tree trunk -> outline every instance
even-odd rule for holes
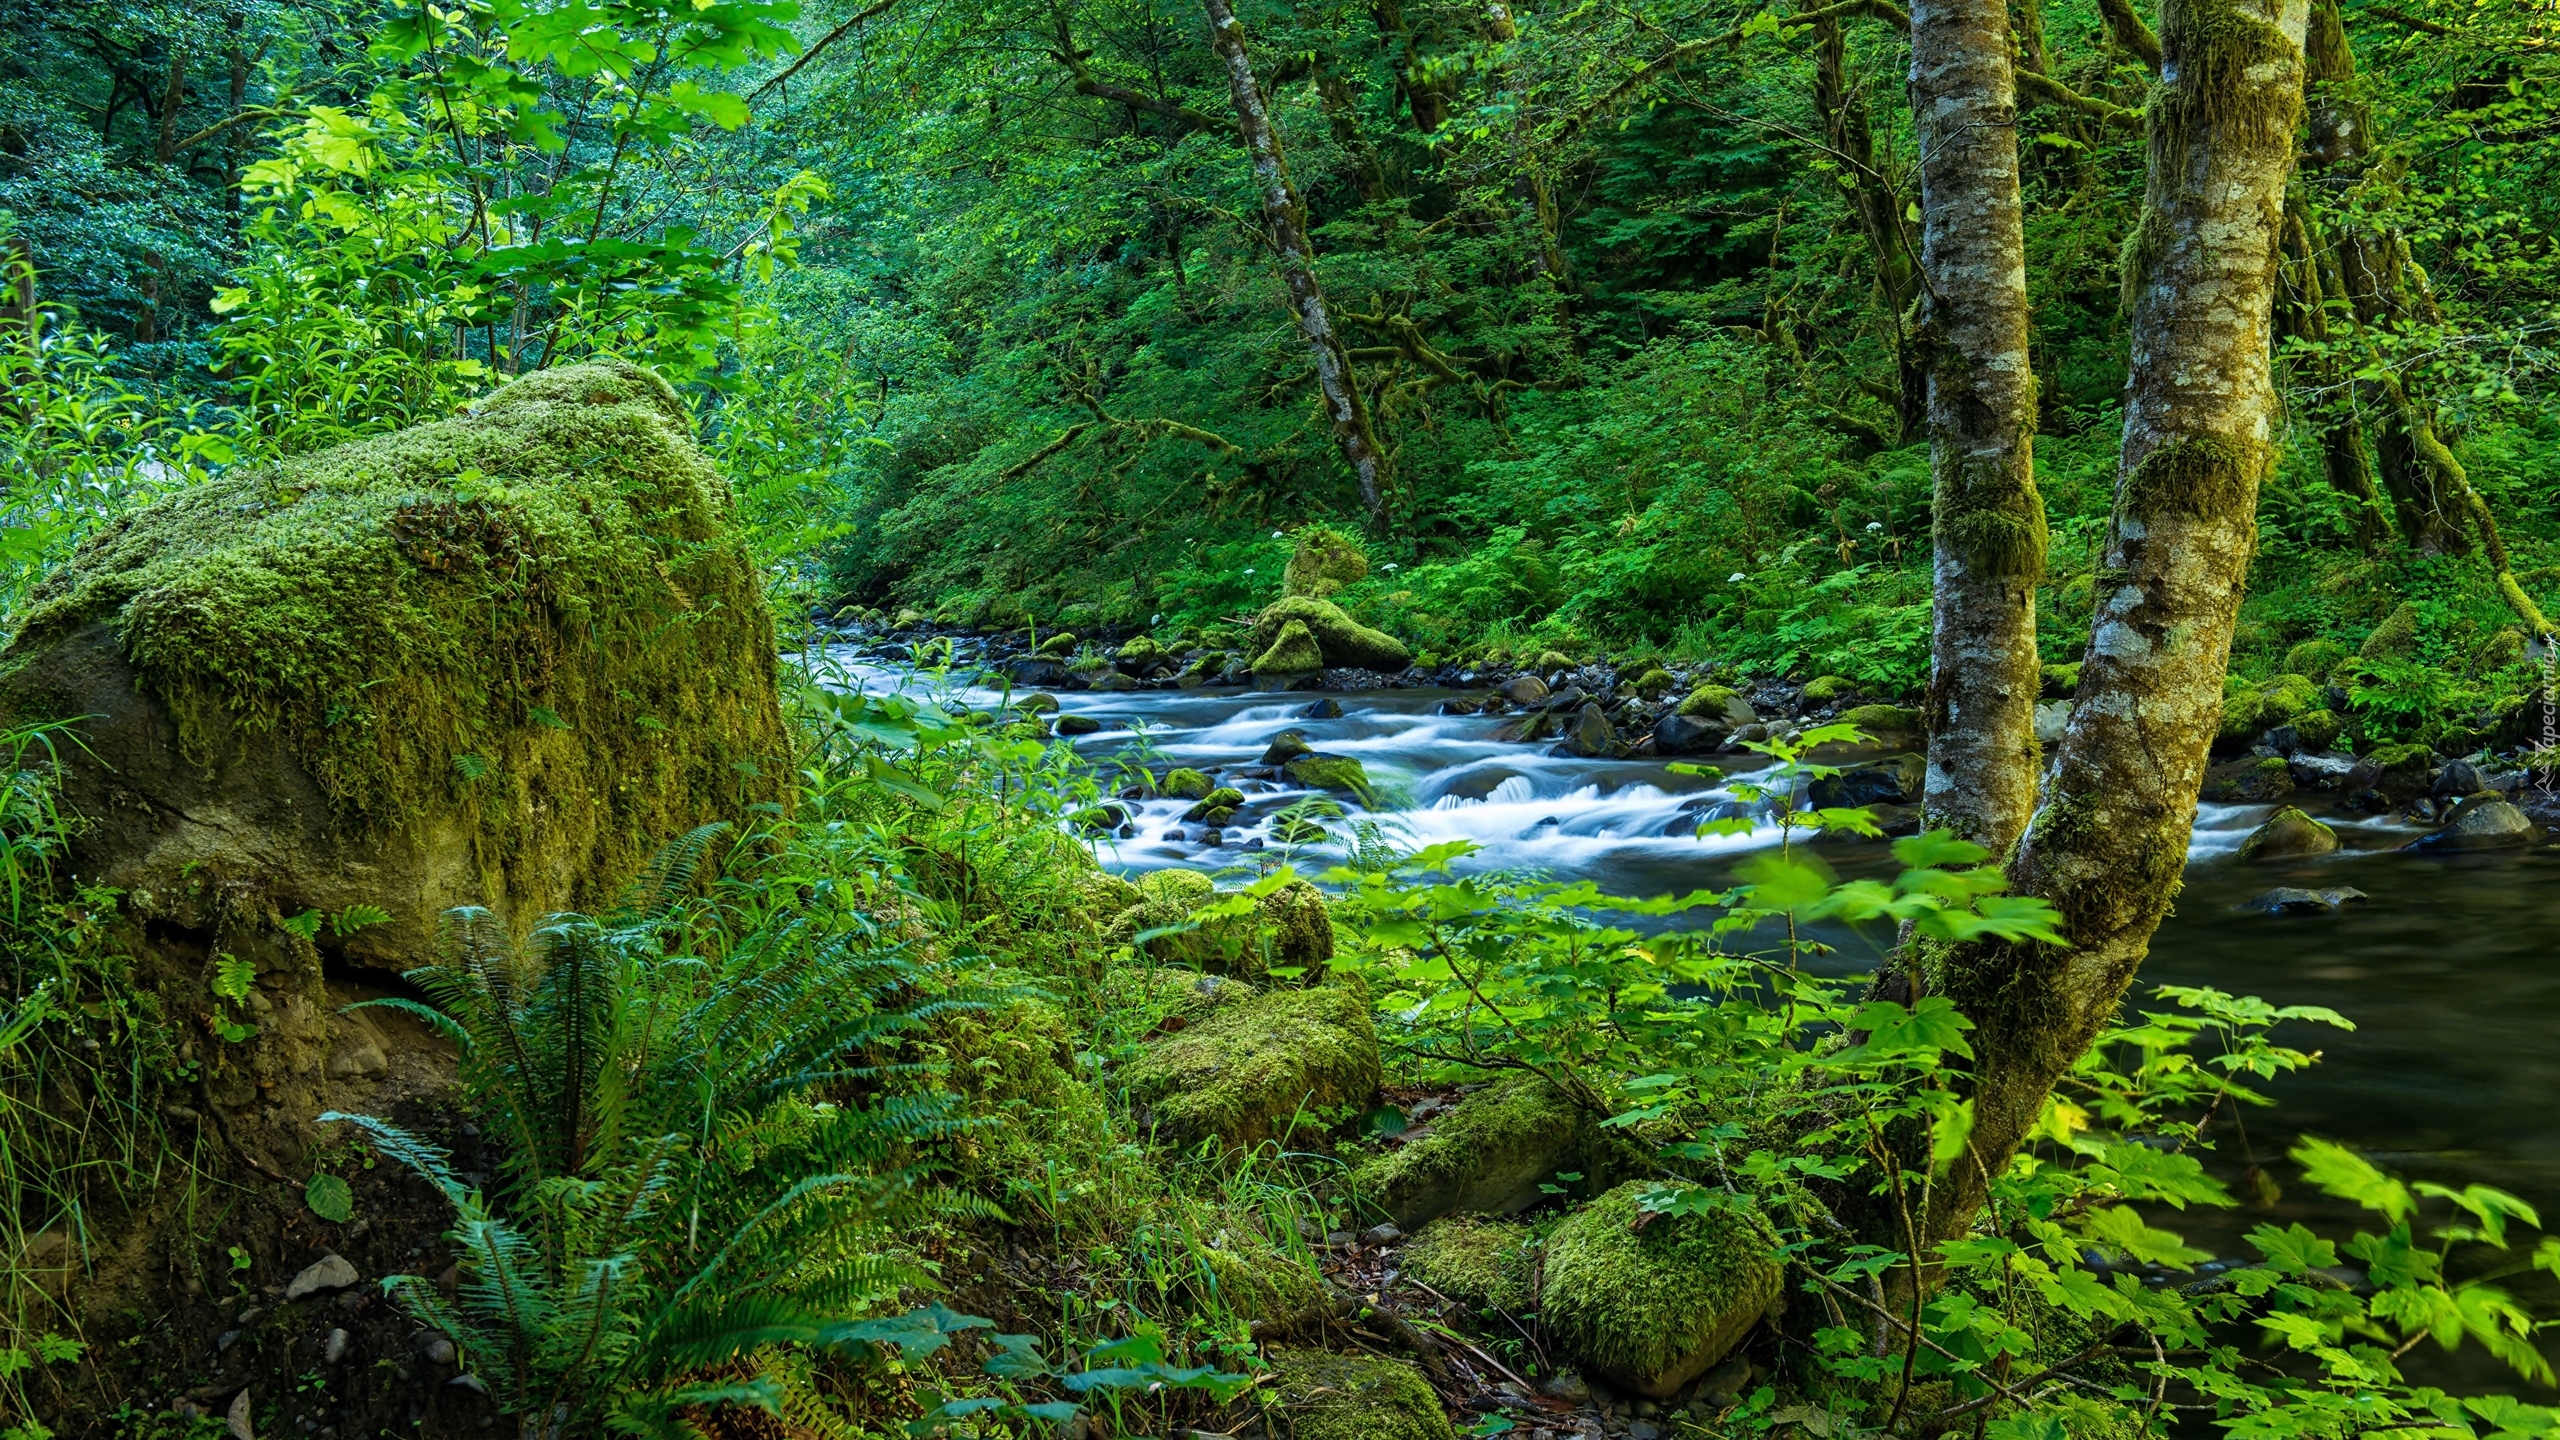
[[[184,98],[185,52],[173,44],[164,88],[156,117],[158,129],[154,147],[155,158],[164,165],[174,162],[179,134],[178,121]]]
[[[1919,286],[1919,267],[1915,262],[1898,187],[1878,162],[1866,103],[1848,88],[1845,36],[1836,17],[1826,17],[1813,24],[1815,66],[1813,100],[1825,126],[1826,140],[1856,185],[1849,202],[1876,265],[1880,303],[1886,319],[1896,361],[1896,409],[1901,441],[1909,441],[1926,422],[1927,379],[1922,355],[1908,331],[1908,310]],[[2013,164],[2011,192],[2015,196]]]
[[[2041,1113],[2054,1082],[2114,1015],[2181,880],[2203,768],[2221,719],[2222,679],[2253,545],[2256,490],[2270,463],[2277,404],[2269,366],[2284,195],[2303,98],[2302,36],[2309,0],[2163,0],[2162,80],[2150,105],[2147,198],[2124,278],[2131,310],[2131,362],[2116,501],[2100,573],[2098,604],[2076,704],[2039,807],[2009,871],[2015,888],[2056,905],[2068,947],[1962,945],[1935,956],[1933,984],[1976,1023],[1971,1154],[1930,1191],[1922,1245],[1965,1232],[1984,1200],[1988,1177],[2004,1169]]]
[[[1226,71],[1233,105],[1260,189],[1264,219],[1304,339],[1308,347],[1335,439],[1353,473],[1372,529],[1382,533],[1391,526],[1390,466],[1374,435],[1366,403],[1329,316],[1314,267],[1314,255],[1281,147],[1248,55],[1244,34],[1227,0],[1204,0],[1214,49]]]
[[[2033,599],[2044,565],[2048,529],[2031,470],[2036,387],[2029,361],[2029,329],[2010,36],[2005,0],[1923,0],[1912,7],[1912,102],[1921,154],[1920,179],[1924,228],[1920,267],[1928,280],[1920,333],[1927,360],[1926,393],[1934,492],[1934,609],[1925,810],[1931,820],[2003,857],[2023,834],[2035,802],[2037,759],[2032,710],[2040,686]]]
[[[2328,299],[2333,292],[2334,269],[2322,253],[2316,226],[2299,202],[2287,205],[2281,294],[2276,326],[2279,339],[2301,339],[2313,348],[2299,363],[2295,374],[2315,392],[2307,419],[2318,436],[2324,475],[2330,486],[2351,501],[2357,517],[2349,538],[2353,548],[2373,554],[2388,534],[2382,499],[2376,487],[2356,391],[2329,346]]]

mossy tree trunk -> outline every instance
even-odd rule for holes
[[[2318,437],[2324,475],[2331,487],[2351,501],[2356,516],[2349,538],[2354,548],[2370,553],[2378,548],[2388,533],[2382,498],[2376,486],[2368,448],[2368,439],[2353,385],[2332,349],[2327,302],[2338,292],[2334,262],[2318,243],[2316,222],[2299,202],[2288,204],[2277,328],[2279,339],[2304,341],[2308,347],[2294,363],[2294,376],[2310,391],[2309,420]]]
[[[1988,1176],[2003,1169],[2041,1113],[2052,1085],[2115,1013],[2181,880],[2204,764],[2221,719],[2222,679],[2253,545],[2257,488],[2270,463],[2277,404],[2268,359],[2285,195],[2303,97],[2302,37],[2309,0],[2163,0],[2160,39],[2163,78],[2149,106],[2148,182],[2141,229],[2127,255],[2132,349],[2117,497],[2100,569],[2097,610],[2074,710],[2039,806],[2009,869],[2015,889],[2046,898],[2059,910],[2069,946],[1962,945],[1933,955],[1929,982],[1976,1022],[1972,1154],[1929,1192],[1922,1244],[1964,1233],[1984,1201]]]
[[[1277,132],[1248,54],[1244,33],[1227,0],[1204,0],[1213,47],[1227,77],[1233,108],[1258,183],[1268,241],[1279,266],[1310,357],[1334,438],[1355,478],[1372,529],[1383,532],[1392,524],[1390,462],[1376,439],[1366,401],[1329,314],[1315,270],[1315,256]]]
[[[1926,410],[1934,488],[1932,669],[1927,710],[1930,738],[1924,805],[1931,821],[2003,855],[2023,833],[2034,804],[2037,766],[2032,714],[2039,684],[2033,600],[2046,555],[2046,521],[2031,471],[2036,387],[2031,367],[2011,39],[2005,0],[1923,0],[1911,8],[1911,96],[1921,155],[1923,314],[1919,338],[1926,352]]]

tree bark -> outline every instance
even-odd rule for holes
[[[2148,186],[2140,229],[2126,256],[2132,358],[2116,500],[2099,575],[2098,603],[2076,703],[2034,820],[2008,868],[2015,890],[2047,899],[2059,910],[2067,947],[1955,945],[1934,956],[1932,983],[1976,1023],[1971,1150],[1929,1194],[1922,1245],[1963,1233],[2042,1111],[2054,1082],[2113,1017],[2181,880],[2203,768],[2221,719],[2222,679],[2253,545],[2256,491],[2271,462],[2277,403],[2269,364],[2285,188],[2303,102],[2303,34],[2309,0],[2163,0],[2162,77],[2149,108]]]
[[[1367,406],[1327,310],[1314,267],[1314,250],[1305,232],[1302,211],[1287,170],[1280,138],[1272,123],[1246,47],[1244,34],[1227,0],[1204,0],[1214,49],[1225,70],[1239,127],[1258,182],[1265,222],[1302,335],[1308,347],[1336,443],[1353,472],[1372,529],[1383,533],[1391,526],[1390,466],[1374,435]]]
[[[2356,549],[2372,554],[2388,534],[2382,498],[2375,484],[2362,417],[2353,386],[2329,348],[2328,303],[2335,271],[2318,244],[2316,227],[2299,203],[2288,203],[2282,288],[2276,327],[2279,339],[2300,339],[2312,347],[2294,373],[2317,392],[2308,421],[2318,436],[2324,475],[2330,486],[2353,503],[2356,516],[2349,543]]]
[[[2029,359],[2029,327],[2009,24],[2005,0],[1923,0],[1911,10],[1911,95],[1921,154],[1919,173],[1924,223],[1920,268],[1927,280],[1921,326],[1934,494],[1932,671],[1927,704],[1930,738],[1924,806],[1930,820],[2004,857],[2023,833],[2035,804],[2037,760],[2032,711],[2040,684],[2033,604],[2045,557],[2048,528],[2031,469],[2036,385]]]

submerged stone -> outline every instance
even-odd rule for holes
[[[2239,909],[2256,913],[2286,915],[2330,913],[2352,902],[2369,899],[2365,892],[2349,887],[2336,887],[2316,890],[2296,887],[2279,887],[2265,892],[2242,904]]]
[[[1665,1399],[1725,1357],[1782,1294],[1776,1235],[1755,1208],[1722,1209],[1684,1216],[1644,1216],[1637,1201],[1645,1185],[1636,1181],[1607,1193],[1564,1221],[1546,1242],[1541,1317],[1548,1331],[1586,1371],[1647,1398]]]

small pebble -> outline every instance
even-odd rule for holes
[[[341,1360],[347,1352],[350,1342],[349,1332],[343,1328],[333,1328],[327,1336],[324,1348],[324,1363],[334,1364]]]
[[[1403,1232],[1391,1222],[1378,1224],[1362,1234],[1363,1242],[1372,1245],[1382,1245],[1393,1244],[1403,1238]]]
[[[223,1332],[217,1337],[217,1352],[226,1350],[240,1338],[240,1332],[236,1329]]]
[[[437,1337],[428,1346],[426,1352],[428,1358],[435,1364],[444,1365],[453,1363],[457,1354],[456,1348],[448,1338]]]

